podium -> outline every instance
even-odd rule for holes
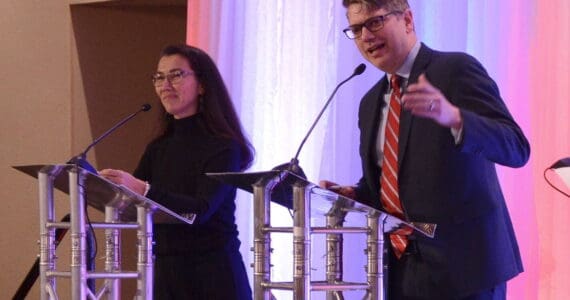
[[[208,173],[207,175],[246,191],[253,193],[254,219],[254,243],[253,247],[254,257],[253,267],[254,271],[253,300],[274,300],[271,289],[292,290],[294,300],[311,300],[311,291],[326,291],[326,299],[344,299],[343,290],[367,290],[364,299],[371,300],[385,300],[384,263],[384,234],[403,227],[410,227],[419,233],[434,238],[436,224],[416,223],[408,223],[386,213],[367,206],[348,198],[322,188],[287,170],[271,170],[273,171],[246,173]],[[358,233],[366,235],[366,282],[343,282],[342,265],[342,235],[347,233]],[[271,233],[291,233],[293,237],[293,282],[272,282],[270,274],[271,258]],[[312,281],[310,265],[311,249],[311,238],[312,234],[326,234],[326,281]],[[270,223],[270,201],[281,204],[293,210],[293,227],[272,227]],[[365,226],[343,226],[350,219],[366,219]],[[315,220],[325,220],[325,226],[311,226]]]
[[[39,257],[40,290],[41,300],[57,299],[56,278],[71,278],[71,300],[94,299],[120,299],[120,280],[130,278],[137,280],[137,288],[136,299],[152,299],[153,291],[153,269],[154,261],[152,252],[153,238],[153,222],[162,223],[183,223],[192,224],[195,216],[182,217],[163,206],[137,194],[124,187],[116,185],[105,179],[74,165],[65,164],[37,165],[14,166],[14,168],[38,179],[39,193],[40,252]],[[86,229],[89,225],[94,229],[105,229],[105,265],[104,272],[87,271]],[[120,248],[120,230],[129,229],[137,231],[137,271],[121,271]],[[56,271],[55,232],[57,228],[69,229],[71,233],[71,262],[69,271]],[[57,222],[54,218],[55,212],[53,192],[54,188],[69,194],[70,222]],[[87,204],[105,213],[105,222],[97,223],[87,223],[85,214]],[[104,284],[98,292],[91,291],[87,286],[87,280],[104,279]]]

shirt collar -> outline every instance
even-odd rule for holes
[[[401,67],[396,71],[396,74],[406,79],[406,81],[409,77],[415,60],[418,54],[420,49],[421,43],[418,39],[410,51]],[[390,80],[391,74],[388,74],[388,80]]]

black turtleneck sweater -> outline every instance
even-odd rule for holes
[[[193,225],[181,224],[154,224],[155,251],[155,255],[178,255],[193,256],[197,258],[211,251],[238,251],[239,245],[237,228],[235,224],[235,188],[223,184],[206,176],[205,173],[239,171],[240,159],[240,149],[236,141],[214,136],[206,130],[201,113],[174,121],[172,133],[157,139],[148,145],[134,174],[137,178],[150,182],[151,188],[147,197],[179,214],[195,213],[197,217]]]

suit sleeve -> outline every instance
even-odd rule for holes
[[[465,55],[460,59],[451,62],[453,70],[450,83],[451,93],[445,97],[460,108],[463,120],[463,139],[459,147],[462,152],[482,156],[495,163],[511,167],[521,167],[527,162],[530,154],[530,146],[520,127],[517,125],[500,96],[497,86],[479,62],[470,56]]]

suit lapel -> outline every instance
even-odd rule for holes
[[[384,95],[388,87],[388,81],[385,75],[376,85],[368,96],[369,105],[365,106],[371,109],[366,114],[368,117],[367,124],[364,124],[363,129],[367,130],[364,141],[365,144],[363,149],[369,149],[370,153],[366,157],[368,160],[367,164],[371,164],[375,165],[377,161],[373,161],[378,155],[373,155],[376,150],[376,139],[378,136],[378,131],[382,109],[385,105],[384,100]]]
[[[385,103],[383,98],[388,86],[386,76],[384,76],[375,86],[367,96],[364,101],[369,102],[362,107],[367,107],[369,110],[362,115],[367,117],[362,124],[362,128],[364,136],[361,142],[363,143],[362,148],[369,152],[364,157],[366,166],[377,166],[377,155],[375,155],[376,147],[376,143],[381,115],[381,111]],[[368,174],[366,175],[374,177],[375,174]],[[367,170],[375,170],[375,168],[370,168]]]
[[[398,146],[399,144],[398,160],[398,164],[400,168],[405,157],[404,154],[407,147],[411,126],[414,119],[411,113],[407,110],[402,110],[400,118],[400,128]],[[417,82],[420,75],[424,72],[427,67],[431,58],[432,50],[430,49],[422,43],[421,47],[415,60],[408,81],[407,85]],[[404,91],[405,94],[405,88]]]

